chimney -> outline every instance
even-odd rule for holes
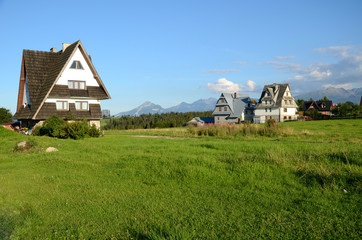
[[[64,52],[68,46],[72,45],[68,43],[62,43],[62,46],[63,50],[62,48],[63,52]]]
[[[234,98],[237,98],[237,92],[234,92]]]
[[[54,47],[53,46],[50,50],[50,52],[56,53],[54,52],[56,52],[56,48]]]

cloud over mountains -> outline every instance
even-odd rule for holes
[[[360,87],[362,78],[362,50],[359,48],[351,46],[332,46],[324,48],[317,48],[313,50],[318,54],[321,54],[325,57],[330,57],[336,61],[333,63],[326,63],[320,62],[304,66],[298,63],[292,63],[284,61],[269,61],[265,63],[271,65],[274,69],[293,75],[285,80],[292,84],[300,91],[309,91],[312,89],[318,89],[332,87],[341,87],[345,88]],[[291,57],[276,57],[277,60],[284,60],[291,59]]]

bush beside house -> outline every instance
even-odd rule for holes
[[[32,134],[36,136],[47,136],[61,138],[81,139],[87,136],[92,137],[98,137],[101,135],[101,131],[97,127],[96,125],[89,126],[87,120],[79,121],[66,121],[56,116],[54,116],[45,120],[42,126],[35,127]]]

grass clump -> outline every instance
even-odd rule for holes
[[[270,137],[277,136],[292,134],[293,132],[290,128],[283,127],[274,120],[271,119],[267,121],[265,125],[247,123],[243,124],[235,124],[217,125],[213,125],[198,127],[188,127],[188,133],[194,136],[215,136],[219,137],[240,136],[266,136]]]
[[[16,144],[17,145],[13,148],[13,152],[25,152],[38,151],[42,151],[42,149],[37,147],[38,146],[38,142],[34,139],[33,138],[29,138],[27,141],[23,141]]]

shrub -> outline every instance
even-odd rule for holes
[[[80,139],[85,137],[88,133],[89,127],[87,121],[83,120],[85,121],[77,121],[66,123],[64,131],[66,133],[67,137],[74,139]]]
[[[101,134],[100,130],[93,124],[90,128],[86,120],[80,121],[76,121],[68,122],[56,116],[51,117],[45,120],[43,126],[38,126],[33,129],[32,134],[36,136],[43,136],[43,135],[60,138],[65,138],[80,139],[86,136],[95,137],[99,137]]]
[[[39,131],[40,135],[45,135],[53,137],[64,138],[66,138],[67,137],[65,132],[64,130],[66,123],[64,120],[56,116],[52,116],[44,121],[43,125]]]
[[[98,127],[94,124],[89,128],[88,133],[88,135],[91,137],[99,137],[101,134],[101,130],[97,128]]]

